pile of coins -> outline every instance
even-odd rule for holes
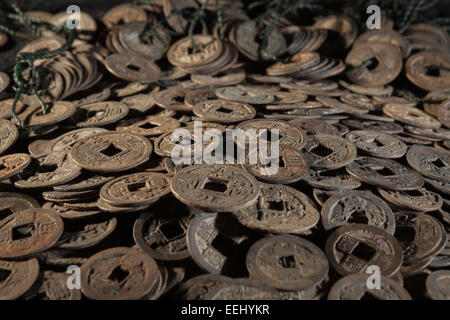
[[[214,20],[210,33],[188,35],[190,20],[184,15],[171,15],[175,10],[217,10],[212,1],[156,1],[159,5],[116,5],[97,20],[82,12],[81,27],[71,49],[53,58],[33,61],[43,78],[39,95],[49,108],[45,114],[36,95],[21,95],[13,114],[13,77],[0,72],[0,299],[209,299],[366,300],[450,299],[450,35],[429,24],[413,24],[402,34],[394,30],[392,21],[383,16],[382,29],[360,32],[352,16],[326,16],[310,26],[300,26],[288,19],[265,15],[264,25],[276,24],[265,42],[256,37],[263,27],[247,16],[241,1],[221,0],[221,22]],[[245,160],[262,150],[248,150],[246,140],[227,132],[268,131],[278,129],[279,169],[269,174],[265,161],[238,163],[236,150],[246,150]],[[66,40],[50,32],[28,43],[18,54],[58,49]],[[225,160],[207,164],[195,156],[199,145],[205,150],[213,145],[228,146]],[[174,149],[181,144],[173,135],[181,129],[192,137],[182,143],[195,153],[184,165],[173,160]],[[24,14],[53,25],[65,24],[66,14],[31,11]],[[72,272],[79,267],[81,288],[68,286]],[[379,275],[379,287],[371,286],[372,275]],[[31,79],[32,68],[23,72],[24,79]],[[9,40],[0,32],[0,47]],[[222,138],[207,137],[210,129]]]

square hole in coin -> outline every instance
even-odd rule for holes
[[[130,64],[126,66],[127,68],[137,72],[138,72],[142,69],[140,67],[133,64]]]
[[[216,112],[229,114],[233,112],[233,110],[227,109],[223,107],[218,107],[220,108],[216,109]]]
[[[135,183],[127,185],[127,188],[129,192],[135,192],[140,190],[144,188],[145,188],[146,184],[145,182],[138,182],[140,183]]]
[[[278,258],[278,264],[283,268],[297,268],[298,266],[295,256],[291,255],[287,256],[283,256]]]
[[[148,129],[152,129],[157,127],[160,125],[156,125],[149,122],[146,122],[138,126],[139,128]]]
[[[366,215],[365,211],[355,211],[357,212],[352,213],[347,221],[349,223],[353,223],[368,224],[368,219]]]
[[[43,164],[45,165],[40,165],[37,170],[38,173],[48,173],[56,171],[58,168],[59,167],[55,164]]]
[[[6,207],[8,208],[0,209],[0,220],[4,219],[5,218],[14,213],[11,209],[12,208]]]
[[[110,143],[107,148],[101,151],[100,152],[105,155],[109,157],[111,157],[120,153],[122,150],[117,148],[114,144]]]
[[[14,241],[23,239],[28,238],[33,236],[33,232],[35,231],[35,225],[31,223],[28,224],[20,225],[13,228],[12,231],[12,240]]]
[[[446,167],[448,166],[444,163],[442,161],[440,158],[438,158],[435,160],[431,162],[437,167],[440,168]]]
[[[219,233],[214,239],[211,243],[211,246],[218,251],[223,255],[228,258],[232,253],[235,246],[236,245],[234,241],[230,239]]]
[[[111,273],[108,278],[113,281],[121,283],[119,282],[121,282],[128,277],[129,273],[126,269],[125,271],[120,265],[116,267],[115,267],[113,271]]]
[[[202,187],[202,189],[211,191],[219,193],[224,193],[227,191],[228,187],[228,186],[227,182],[226,182],[219,180],[207,178],[204,183]]]
[[[384,168],[377,170],[376,168],[376,172],[381,175],[384,176],[392,176],[396,174],[391,170],[389,168],[383,167]]]
[[[286,201],[268,201],[268,209],[270,210],[281,211],[285,211],[286,207]]]
[[[415,229],[411,226],[412,227],[404,226],[397,226],[395,232],[394,236],[399,242],[404,243],[411,243],[414,241],[416,233]]]
[[[370,261],[375,254],[376,254],[376,250],[362,242],[359,242],[356,248],[352,251],[352,255],[357,257],[365,261]]]
[[[311,150],[310,149],[310,153],[312,153],[321,157],[326,157],[334,152],[333,151],[327,147],[320,144],[321,145],[319,145]]]
[[[380,300],[369,291],[365,291],[363,296],[362,296],[360,300],[371,301],[376,300]]]
[[[10,270],[2,269],[0,267],[0,283],[1,283],[8,279],[8,278],[12,272]]]
[[[7,169],[7,167],[6,167],[2,164],[0,164],[0,171],[3,170]]]
[[[178,221],[171,221],[169,222],[161,225],[159,228],[162,233],[167,240],[167,241],[171,241],[181,237],[185,235],[185,230],[183,229]]]

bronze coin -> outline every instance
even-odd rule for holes
[[[40,105],[33,107],[28,107],[23,113],[19,115],[19,118],[25,125],[33,127],[34,126],[46,126],[60,122],[69,118],[75,113],[76,109],[73,103],[68,101],[56,101],[48,107],[48,113],[44,114],[41,106]]]
[[[371,59],[377,59],[378,65],[372,70],[368,69],[367,67],[361,68],[348,72],[347,75],[352,82],[359,85],[371,87],[376,86],[383,86],[395,80],[402,70],[402,55],[399,48],[388,43],[379,41],[362,42],[354,46],[347,56],[345,62],[352,67],[357,67],[361,65],[365,62]]]
[[[222,123],[233,123],[248,120],[254,118],[256,114],[256,110],[252,106],[248,104],[228,101],[224,100],[217,99],[213,100],[207,100],[194,105],[193,110],[194,114],[198,116],[207,121],[212,121]]]
[[[134,54],[122,54],[116,53],[108,56],[105,61],[105,65],[108,70],[115,76],[121,79],[129,81],[135,81],[147,83],[157,81],[161,75],[161,71],[157,65],[150,60]]]
[[[305,158],[312,168],[327,169],[338,169],[345,166],[350,163],[355,159],[357,154],[356,147],[348,141],[339,137],[328,135],[316,134],[308,137],[304,152]]]
[[[216,211],[220,212],[229,211],[233,211],[245,208],[256,202],[260,189],[259,184],[254,177],[243,169],[233,165],[194,165],[185,168],[177,172],[172,179],[171,189],[176,198],[188,205],[211,211]]]
[[[42,208],[47,209],[51,209],[53,210],[60,216],[64,219],[80,219],[91,216],[100,214],[103,212],[97,209],[98,210],[84,210],[84,211],[72,209],[67,207],[66,206],[51,202],[46,202],[42,207]]]
[[[427,291],[428,296],[433,300],[450,300],[450,286],[449,282],[450,278],[450,270],[438,270],[431,273],[427,278],[425,283]]]
[[[81,267],[81,286],[83,294],[91,299],[100,300],[127,300],[140,299],[150,292],[157,283],[158,276],[160,272],[155,260],[145,253],[129,248],[121,247],[117,247],[98,252],[90,257]]]
[[[335,190],[339,191],[346,190],[350,190],[359,188],[362,184],[356,178],[349,174],[343,169],[334,170],[322,169],[316,169],[310,168],[306,174],[303,179],[310,185],[314,187],[329,190]]]
[[[437,115],[439,120],[445,127],[450,128],[450,99],[446,99],[448,100],[443,101],[441,105],[439,107]]]
[[[345,137],[359,149],[364,152],[372,156],[382,158],[400,158],[406,154],[407,150],[407,146],[399,139],[394,137],[387,134],[381,133],[375,131],[361,130],[353,131],[347,134]]]
[[[260,189],[260,193],[257,203],[249,207],[233,213],[240,223],[249,228],[274,233],[284,233],[301,234],[315,226],[319,220],[319,213],[313,201],[300,191],[290,187],[278,184],[261,184]]]
[[[370,275],[366,274],[351,274],[339,279],[333,286],[328,294],[328,300],[362,300],[366,299],[381,300],[412,300],[411,296],[404,288],[395,281],[390,278],[381,275],[380,284],[380,288],[369,289],[367,285]]]
[[[20,297],[30,289],[37,280],[39,275],[39,261],[35,258],[23,261],[16,261],[0,260],[0,267],[6,277],[5,277],[0,286],[0,300],[13,300]]]
[[[180,122],[176,119],[170,117],[158,116],[147,116],[144,120],[138,121],[126,126],[119,126],[115,129],[119,132],[123,132],[136,134],[148,137],[157,136],[168,132],[172,132],[180,126]]]
[[[325,246],[325,250],[331,265],[340,274],[345,276],[350,274],[363,272],[369,265],[375,265],[379,266],[381,274],[388,277],[393,275],[399,270],[403,260],[402,249],[399,242],[391,235],[385,231],[377,227],[363,224],[354,224],[345,226],[339,228],[330,235]]]
[[[356,159],[346,167],[347,172],[363,182],[376,186],[391,190],[414,190],[422,186],[424,182],[423,177],[416,172],[392,160],[367,157],[360,157]]]
[[[265,104],[272,103],[275,99],[273,94],[260,90],[252,88],[246,87],[223,87],[221,88],[217,88],[215,92],[217,97],[226,100],[238,102],[242,103],[255,104]]]
[[[123,103],[110,101],[105,101],[89,104],[84,105],[78,108],[77,112],[73,115],[72,119],[76,122],[76,126],[81,128],[84,127],[99,127],[114,123],[118,121],[127,116],[129,109],[127,105]]]
[[[13,117],[12,111],[12,107],[14,99],[8,99],[0,101],[0,119],[9,119]],[[16,104],[16,113],[19,114],[24,110],[25,106],[25,104],[19,100],[18,100]]]
[[[429,91],[442,91],[450,89],[450,71],[447,70],[450,68],[450,58],[444,53],[437,51],[421,51],[409,57],[405,64],[406,74],[407,78],[414,84],[422,89]],[[431,75],[429,71],[434,69],[437,70],[437,76]]]
[[[30,164],[31,160],[30,156],[27,154],[20,153],[22,154],[11,154],[0,157],[0,181],[7,179],[16,174],[22,171]]]
[[[46,250],[54,245],[63,233],[63,223],[61,218],[53,210],[37,208],[29,208],[9,216],[0,222],[0,243],[3,243],[0,247],[0,257],[5,258],[14,258],[26,256]]]
[[[387,115],[398,121],[417,127],[423,128],[427,128],[431,129],[438,128],[441,126],[440,122],[419,109],[405,105],[386,104],[383,108],[383,112]]]
[[[449,183],[450,181],[450,151],[440,150],[440,149],[424,146],[412,146],[408,151],[406,157],[409,165],[415,170],[421,174],[427,177],[444,182]]]
[[[320,283],[327,275],[329,268],[328,262],[324,253],[312,243],[299,237],[283,235],[274,236],[263,238],[252,245],[247,254],[246,261],[247,268],[251,278],[276,288],[284,290],[303,290],[308,289]]]
[[[393,204],[398,207],[410,210],[418,211],[422,212],[433,211],[439,210],[443,205],[443,201],[440,195],[433,192],[429,191],[424,188],[419,188],[415,190],[407,191],[402,191],[386,190],[378,188],[380,195],[387,201]]]
[[[70,155],[73,160],[81,167],[87,170],[98,172],[118,172],[127,170],[148,161],[152,151],[152,145],[146,138],[134,134],[124,133],[105,132],[93,135],[79,140],[72,148]]]
[[[352,190],[338,193],[330,197],[322,206],[321,217],[322,224],[325,230],[329,230],[338,227],[354,223],[363,223],[380,228],[390,234],[394,234],[395,228],[395,219],[391,209],[382,199],[369,192]]]
[[[19,131],[15,125],[11,122],[7,120],[1,119],[0,120],[0,154],[4,153],[7,150],[16,142],[19,137]]]
[[[102,20],[106,26],[111,27],[114,25],[119,24],[120,21],[126,24],[136,21],[143,21],[143,22],[147,21],[147,15],[144,9],[136,5],[129,4],[123,4],[115,6],[103,15]]]

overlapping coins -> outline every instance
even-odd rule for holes
[[[28,127],[25,131],[11,112],[12,97],[0,100],[0,299],[190,299],[287,299],[291,300],[330,299],[450,299],[450,124],[449,34],[432,25],[414,24],[402,34],[390,28],[360,33],[351,16],[328,16],[307,27],[283,18],[269,37],[265,51],[255,37],[261,27],[245,15],[239,1],[223,1],[223,31],[215,21],[211,33],[186,36],[188,21],[182,16],[169,17],[168,26],[157,22],[183,8],[198,9],[205,1],[160,1],[163,11],[156,6],[124,4],[112,8],[97,20],[85,13],[81,31],[71,50],[50,60],[36,61],[45,85],[40,93],[50,110],[44,114],[35,96],[22,96],[16,107],[18,118]],[[246,141],[226,134],[230,130],[278,130],[279,169],[268,175],[264,162],[238,164],[235,152],[225,161],[207,164],[194,156],[185,164],[176,164],[172,156],[179,143],[173,135],[179,129],[193,138],[186,143],[191,151],[219,144],[216,138],[197,140],[194,135],[212,130],[219,133],[223,146],[246,150]],[[20,52],[59,48],[65,41],[52,34],[28,43]],[[332,34],[342,40],[345,59],[323,54]],[[68,269],[80,266],[81,289],[67,288]],[[57,25],[64,22],[65,14],[26,13]],[[12,93],[10,76],[0,72],[0,94]],[[368,287],[368,280],[375,268],[380,274],[381,288]],[[414,87],[415,97],[397,88],[401,82]],[[100,25],[105,28],[104,39],[94,37]],[[154,32],[141,37],[153,24]],[[273,63],[272,56],[284,58]]]

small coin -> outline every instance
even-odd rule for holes
[[[0,257],[5,258],[13,258],[22,257],[46,250],[54,245],[63,233],[63,223],[61,218],[53,210],[37,208],[29,208],[9,216],[0,222],[0,243],[3,243],[0,247]]]
[[[409,165],[415,170],[421,174],[427,177],[444,182],[449,183],[450,181],[450,152],[442,150],[435,148],[424,146],[412,146],[408,151],[406,157]]]
[[[381,276],[380,281],[380,288],[369,289],[367,284],[370,280],[368,274],[351,274],[339,279],[333,286],[328,294],[328,300],[364,300],[368,299],[373,300],[412,300],[410,294],[400,285],[395,281],[385,276]]]
[[[105,101],[89,104],[84,105],[78,108],[77,112],[73,115],[72,119],[76,122],[76,126],[81,128],[86,127],[96,127],[103,126],[114,123],[122,119],[127,116],[129,110],[128,106],[123,103],[110,101]]]
[[[0,154],[4,153],[4,152],[12,146],[17,140],[19,136],[19,132],[16,126],[11,122],[7,120],[1,119],[0,120]]]
[[[185,168],[177,172],[172,179],[171,189],[176,198],[185,204],[211,211],[233,211],[245,208],[256,202],[259,192],[259,184],[254,177],[243,169],[232,165],[194,165]]]
[[[443,226],[438,220],[427,214],[412,212],[395,212],[396,224],[396,231],[394,236],[397,238],[401,245],[403,250],[403,265],[408,266],[423,262],[428,261],[438,254],[447,244],[447,234]]]
[[[438,270],[431,273],[427,278],[425,283],[428,296],[434,300],[450,300],[450,270]]]
[[[0,287],[0,300],[13,300],[20,297],[30,289],[37,280],[39,275],[39,261],[35,258],[23,261],[16,261],[0,260],[0,268],[4,277]]]
[[[140,172],[127,175],[124,175],[106,183],[100,190],[100,196],[102,200],[113,206],[141,206],[151,204],[157,201],[170,192],[170,177],[161,173],[151,172]]]
[[[70,154],[73,160],[81,167],[87,170],[98,172],[117,172],[124,171],[142,164],[148,160],[152,151],[152,144],[145,138],[134,134],[124,133],[105,132],[93,135],[82,139],[75,143]]]
[[[0,101],[0,119],[9,119],[13,117],[12,110],[13,103],[14,99],[8,99]],[[19,114],[24,110],[25,106],[25,104],[19,100],[18,100],[16,104],[16,113]]]
[[[234,219],[231,215],[226,215],[201,213],[195,216],[189,225],[187,232],[187,240],[188,248],[193,260],[201,269],[213,274],[229,274],[237,271],[241,267],[240,263],[247,249],[246,245],[248,238],[248,230],[238,223]]]
[[[339,191],[356,189],[361,186],[361,182],[351,175],[342,169],[335,170],[321,169],[316,169],[310,168],[306,174],[303,179],[309,184],[314,187],[329,190],[335,190]]]
[[[217,96],[222,99],[237,102],[252,104],[269,104],[273,102],[275,98],[273,94],[265,92],[261,90],[254,89],[246,87],[224,87],[222,88],[217,88],[215,92]]]
[[[261,184],[260,189],[260,193],[257,203],[245,209],[240,210],[233,213],[239,222],[248,228],[255,229],[267,232],[301,234],[315,226],[319,220],[319,213],[313,201],[301,192],[293,188],[284,185],[268,184]]]
[[[247,253],[246,264],[251,278],[276,288],[284,290],[303,290],[308,289],[322,282],[328,273],[329,267],[327,259],[324,253],[312,243],[299,237],[284,235],[278,235],[261,239],[252,245]]]
[[[115,53],[108,56],[105,61],[105,65],[109,72],[110,72],[115,76],[123,80],[141,82],[148,83],[157,81],[161,76],[161,71],[155,63],[141,56],[134,54]]]
[[[349,191],[341,192],[330,197],[322,206],[321,217],[322,224],[325,230],[329,230],[338,227],[354,223],[363,223],[380,228],[390,234],[394,234],[395,228],[395,219],[391,209],[384,201],[370,192],[369,191]]]
[[[90,257],[81,267],[81,286],[83,294],[91,299],[100,300],[127,300],[140,299],[150,292],[157,282],[158,276],[160,272],[157,263],[149,255],[130,248],[121,247],[117,247],[102,251]]]
[[[400,158],[405,155],[407,151],[407,147],[405,143],[398,139],[393,136],[387,134],[381,133],[375,131],[362,130],[354,131],[347,134],[345,137],[359,149],[368,154],[375,157],[384,158]]]
[[[415,190],[407,191],[402,191],[386,190],[378,188],[380,195],[387,201],[397,206],[405,209],[423,212],[434,211],[438,210],[443,206],[443,201],[440,195],[433,192],[429,191],[424,188],[419,188]]]
[[[31,127],[36,126],[47,126],[53,124],[58,123],[69,118],[75,113],[76,109],[73,103],[68,101],[56,101],[48,107],[48,112],[44,114],[41,106],[30,107],[19,115],[19,119],[26,125]]]
[[[16,174],[22,171],[30,164],[31,160],[30,155],[21,153],[19,154],[11,154],[0,157],[0,181],[7,179]]]
[[[402,249],[399,242],[391,235],[385,231],[377,227],[364,224],[352,224],[339,228],[330,235],[325,246],[325,250],[331,265],[339,274],[344,275],[363,272],[369,265],[375,265],[379,266],[381,274],[388,277],[394,275],[400,268],[403,262]]]
[[[383,159],[368,157],[358,157],[346,167],[347,172],[355,177],[359,180],[368,184],[391,190],[397,190],[401,191],[406,190],[414,190],[422,186],[424,182],[423,177],[416,172],[390,159]]]
[[[410,81],[420,88],[429,91],[442,91],[450,89],[450,73],[448,70],[450,67],[450,59],[448,55],[435,50],[433,51],[427,50],[416,53],[409,57],[405,64],[406,76]],[[430,75],[430,70],[434,70],[438,70],[438,76]]]
[[[148,212],[142,214],[136,219],[133,229],[133,237],[137,245],[143,250],[154,258],[163,261],[176,261],[183,260],[191,256],[187,246],[187,239],[186,237],[187,229],[193,217],[188,208],[178,202],[174,202],[172,197],[170,200],[172,204],[171,206],[168,201],[155,208],[154,207]]]
[[[408,124],[417,127],[429,129],[435,129],[440,127],[441,123],[437,120],[417,108],[411,107],[404,105],[387,104],[383,108],[383,112],[387,115],[400,122]]]
[[[212,121],[222,123],[233,123],[248,120],[254,118],[256,114],[256,110],[252,106],[248,104],[228,101],[224,100],[217,99],[213,100],[207,100],[194,105],[193,110],[194,114],[198,116],[207,121]]]
[[[338,169],[347,165],[355,159],[357,154],[356,147],[348,141],[339,137],[328,135],[316,134],[308,137],[304,152],[305,158],[312,168],[327,169]]]

